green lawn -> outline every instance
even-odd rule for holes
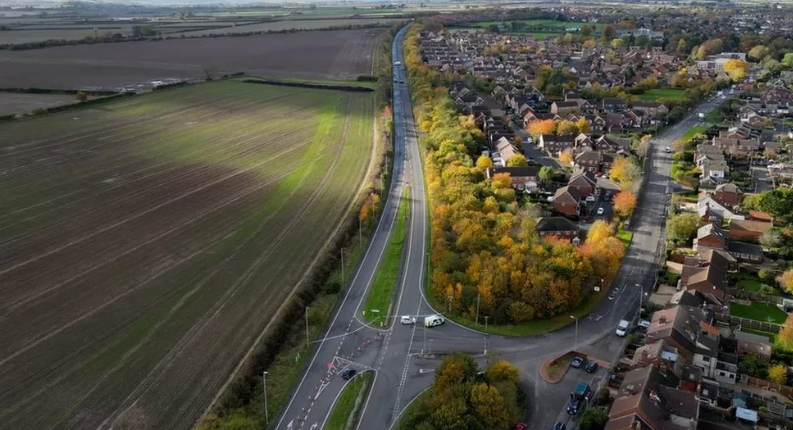
[[[783,324],[788,315],[776,306],[772,304],[755,302],[750,305],[734,304],[730,305],[730,315],[750,319],[763,322],[769,322],[779,324]]]
[[[661,99],[682,99],[684,91],[679,89],[669,88],[664,89],[654,89],[650,90],[638,95],[639,98],[644,101],[655,101]]]
[[[686,131],[682,136],[682,140],[686,141],[692,139],[695,135],[699,133],[703,133],[707,131],[709,127],[704,125],[697,125]]]
[[[633,235],[633,231],[619,230],[616,235],[617,239],[618,238],[625,244],[626,248],[630,245]]]
[[[737,282],[736,287],[752,292],[756,292],[760,291],[761,285],[762,285],[760,281],[752,279],[745,279]]]
[[[353,411],[356,400],[361,392],[364,392],[368,386],[372,377],[372,372],[364,372],[347,383],[332,409],[332,411],[325,428],[327,430],[343,430],[349,418]]]
[[[373,322],[382,316],[386,316],[394,294],[394,288],[397,282],[405,236],[405,230],[410,188],[405,188],[399,207],[396,222],[383,257],[372,284],[367,294],[366,304],[364,308],[364,317],[367,322]],[[386,323],[388,321],[382,320],[380,322]],[[371,312],[377,310],[380,312]]]

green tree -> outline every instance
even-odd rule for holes
[[[611,41],[616,35],[616,31],[613,25],[607,25],[603,28],[602,33],[602,38],[607,41]]]
[[[592,407],[585,410],[580,419],[578,428],[581,430],[603,430],[608,420],[608,415],[605,410],[605,409],[597,407]]]
[[[539,171],[539,178],[545,183],[549,183],[553,180],[554,172],[553,168],[549,166],[542,166]]]
[[[699,221],[697,214],[686,213],[672,216],[669,220],[667,228],[668,237],[673,240],[680,241],[688,241],[697,229]]]
[[[781,62],[782,65],[788,68],[793,67],[793,53],[786,53],[783,58]]]
[[[773,215],[778,218],[789,220],[793,214],[793,189],[778,188],[777,189],[766,191],[760,194],[760,197],[758,203],[760,209]]]
[[[758,378],[765,379],[768,375],[768,371],[769,363],[758,356],[748,355],[741,358],[738,367],[739,372]]]
[[[499,382],[507,382],[514,385],[518,384],[520,374],[520,370],[515,366],[505,360],[500,359],[488,367],[485,372],[485,375],[488,381],[492,384]]]
[[[455,384],[460,384],[473,378],[477,371],[477,364],[471,356],[461,353],[455,353],[444,360],[436,370],[435,375],[435,387],[443,389],[451,386]]]
[[[76,99],[81,102],[84,102],[88,100],[88,94],[82,91],[78,91],[76,94]]]
[[[787,367],[783,364],[778,364],[771,366],[768,370],[768,380],[781,384],[785,384],[787,379]]]

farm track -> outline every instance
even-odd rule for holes
[[[129,176],[129,183],[111,182],[101,192],[72,193],[81,181],[64,182],[58,190],[75,198],[56,205],[32,206],[24,215],[39,216],[39,211],[49,211],[57,222],[67,218],[76,227],[63,237],[54,229],[41,232],[31,228],[26,236],[15,239],[23,245],[35,239],[45,245],[27,249],[53,251],[69,240],[81,240],[79,224],[91,237],[47,255],[27,253],[38,260],[9,269],[22,259],[0,244],[3,275],[21,274],[0,283],[10,301],[0,307],[0,428],[190,428],[278,308],[292,292],[293,282],[302,277],[319,246],[347,209],[362,178],[370,153],[372,106],[371,96],[323,91],[245,86],[243,92],[287,92],[297,106],[281,119],[277,108],[247,106],[239,114],[257,117],[243,125],[233,138],[214,140],[215,136],[228,135],[237,126],[219,129],[200,145],[181,143],[153,154],[151,166],[129,162],[129,157],[114,153],[102,159],[102,169],[111,162],[139,172]],[[203,121],[209,128],[233,119],[225,111]],[[119,148],[107,146],[108,150],[135,154],[133,138]],[[92,163],[82,162],[73,175],[91,174]],[[239,89],[240,83],[212,83],[230,91]],[[112,194],[123,194],[109,206],[101,206]],[[159,160],[172,152],[180,156],[164,163]],[[259,142],[253,129],[265,117],[268,124],[259,125]],[[167,187],[158,191],[156,181],[167,181]],[[143,153],[154,148],[137,145]],[[183,92],[204,90],[201,85]],[[136,192],[147,184],[152,190]]]

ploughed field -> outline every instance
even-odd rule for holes
[[[208,75],[216,77],[222,74],[241,72],[256,74],[310,78],[338,78],[353,79],[359,75],[371,73],[372,55],[375,38],[385,29],[375,28],[358,30],[319,31],[232,37],[215,37],[65,46],[17,51],[0,51],[0,82],[3,87],[30,87],[67,89],[138,90],[150,88],[160,82],[202,79]]]
[[[0,124],[0,298],[0,429],[101,428],[191,429],[304,275],[351,205],[363,179],[371,152],[373,104],[372,94],[263,85],[227,81],[170,89],[32,120]]]

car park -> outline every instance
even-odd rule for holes
[[[572,359],[572,360],[570,364],[571,367],[575,368],[579,368],[583,365],[585,361],[584,358],[580,357],[581,356],[577,356]]]
[[[599,367],[598,363],[595,361],[588,361],[585,367],[585,371],[588,373],[592,373],[596,372]]]
[[[400,323],[404,325],[408,325],[415,324],[417,319],[416,318],[409,315],[403,315],[400,319]]]
[[[347,368],[342,371],[341,374],[342,379],[347,380],[349,380],[355,376],[356,372],[356,370],[351,368]]]

